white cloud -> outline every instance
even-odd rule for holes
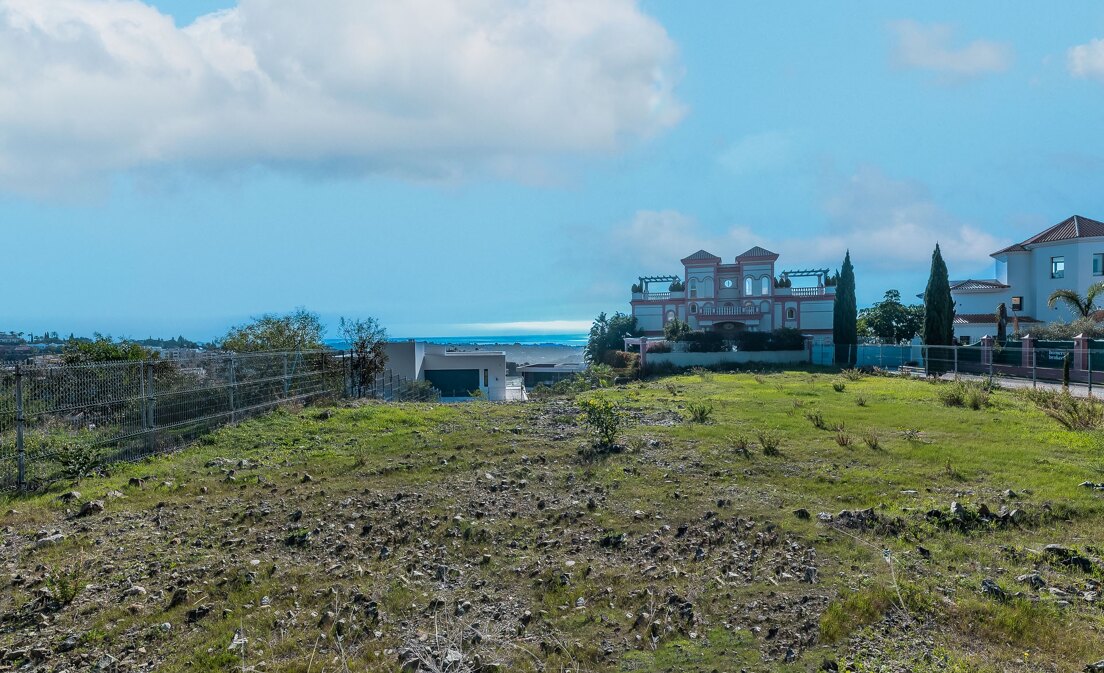
[[[954,28],[945,24],[923,24],[913,20],[893,21],[890,26],[897,38],[892,59],[899,67],[932,71],[938,73],[946,79],[955,80],[966,79],[1007,70],[1013,61],[1013,50],[1009,45],[987,40],[977,40],[961,46],[953,46]]]
[[[939,242],[944,257],[952,268],[970,272],[992,264],[989,255],[1009,242],[995,237],[974,225],[964,222],[942,209],[919,183],[892,179],[875,168],[862,169],[834,188],[834,193],[824,204],[828,233],[778,235],[780,227],[765,223],[761,226],[733,226],[719,232],[709,232],[694,218],[678,211],[638,211],[631,221],[613,230],[612,248],[621,251],[620,257],[634,265],[630,279],[641,273],[679,273],[679,259],[704,248],[730,263],[734,256],[757,244],[780,254],[780,268],[839,266],[847,249],[862,268],[887,274],[926,272],[935,243]]]
[[[1067,52],[1067,66],[1071,74],[1078,77],[1091,78],[1104,81],[1104,39],[1094,39],[1087,43],[1071,47]]]
[[[260,165],[348,174],[379,172],[443,179],[486,169],[509,174],[518,167],[565,155],[614,152],[633,139],[649,137],[678,122],[684,110],[674,94],[677,49],[661,25],[641,11],[635,0],[468,0],[449,2],[434,0],[243,0],[233,9],[207,15],[182,28],[150,5],[134,0],[0,0],[0,189],[42,193],[130,169],[176,167],[224,169]]]

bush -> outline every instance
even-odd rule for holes
[[[855,368],[848,368],[842,370],[840,373],[841,377],[849,381],[860,381],[865,375],[862,370]]]
[[[734,449],[745,458],[750,458],[749,443],[745,436],[736,436],[733,442]]]
[[[937,395],[942,404],[949,407],[967,407],[974,410],[979,410],[989,405],[989,387],[986,383],[974,381],[956,381],[949,384],[941,384]]]
[[[104,452],[102,448],[78,441],[62,443],[54,452],[54,456],[60,467],[60,473],[63,477],[79,481],[84,478],[93,476],[98,473],[104,458]]]
[[[846,448],[852,446],[853,442],[853,438],[842,429],[837,431],[835,439],[836,443],[840,446]]]
[[[712,406],[705,403],[696,403],[692,402],[687,405],[687,410],[689,414],[689,420],[694,423],[704,424],[710,422],[714,410]]]
[[[651,353],[668,353],[672,352],[672,348],[670,343],[664,342],[654,344],[649,346],[646,352]]]
[[[614,446],[622,425],[622,417],[620,411],[607,398],[593,397],[583,401],[581,405],[582,411],[582,419],[591,432],[595,434],[598,447],[608,449]]]
[[[771,456],[776,456],[780,455],[781,436],[777,431],[771,430],[760,430],[757,435],[760,446],[764,455]]]
[[[608,351],[603,355],[602,362],[607,365],[616,369],[637,369],[639,365],[639,361],[640,357],[638,353],[634,353],[617,350]]]
[[[680,341],[687,343],[687,352],[724,352],[731,349],[725,342],[724,337],[720,332],[694,331],[686,334]]]
[[[805,418],[810,421],[815,428],[823,430],[827,427],[823,417],[819,410],[814,409],[805,413]]]
[[[878,434],[873,430],[864,431],[862,438],[867,447],[873,450],[877,451],[881,449],[880,438]]]
[[[1024,395],[1046,414],[1057,421],[1069,430],[1094,430],[1104,428],[1104,404],[1094,399],[1074,397],[1066,390],[1059,392],[1041,389],[1026,389]]]
[[[846,388],[846,384],[841,381],[837,381],[833,383],[833,390],[838,393],[844,392]]]

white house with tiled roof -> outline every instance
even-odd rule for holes
[[[756,245],[725,264],[722,258],[704,250],[700,250],[682,259],[682,275],[641,276],[632,289],[632,315],[637,318],[638,326],[646,336],[661,336],[668,322],[676,318],[688,322],[693,329],[734,333],[741,330],[770,331],[779,327],[795,328],[818,339],[831,339],[835,288],[827,285],[829,269],[813,269],[786,271],[776,275],[775,265],[780,255]]]
[[[1075,215],[1024,241],[995,252],[991,255],[996,261],[995,278],[982,280],[970,279],[951,282],[951,291],[955,304],[955,334],[959,339],[975,341],[986,335],[996,335],[996,309],[1001,302],[1007,306],[1009,318],[1009,332],[1029,333],[1031,323],[1050,322],[1057,319],[1070,320],[1075,318],[1063,304],[1053,309],[1046,306],[1050,294],[1057,289],[1071,289],[1084,294],[1090,284],[1104,280],[1104,223]]]

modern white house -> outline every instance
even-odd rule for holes
[[[1047,306],[1049,296],[1057,289],[1072,289],[1083,295],[1091,284],[1104,280],[1104,223],[1080,216],[1074,215],[1021,242],[991,253],[995,261],[995,277],[991,279],[965,279],[951,282],[951,293],[955,303],[955,337],[961,341],[975,342],[987,335],[996,335],[996,312],[1001,303],[1005,304],[1009,317],[1008,332],[1030,333],[1030,325],[1074,318],[1068,308],[1060,304],[1052,309]]]
[[[507,384],[506,354],[502,351],[451,351],[447,346],[414,341],[388,342],[385,347],[388,358],[387,367],[395,374],[412,380],[427,381],[439,390],[444,398],[465,398],[478,390],[490,401],[518,400],[524,399],[524,390],[511,390]]]
[[[775,268],[779,255],[757,245],[735,257],[731,263],[703,249],[681,259],[683,275],[641,276],[633,287],[631,306],[642,334],[650,337],[663,335],[665,325],[675,318],[688,323],[692,329],[734,334],[739,331],[768,331],[783,327],[798,329],[819,341],[831,340],[836,287],[829,285],[829,269],[811,269],[776,272]]]

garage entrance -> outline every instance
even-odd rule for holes
[[[458,369],[456,370],[424,370],[425,380],[441,391],[442,397],[467,397],[472,391],[480,389],[479,369]]]

